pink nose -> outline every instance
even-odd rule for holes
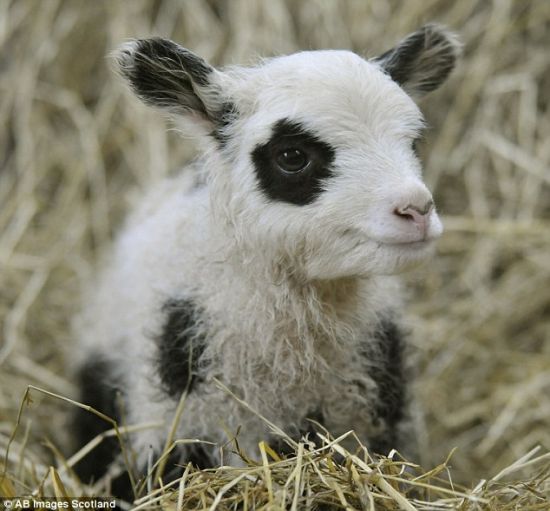
[[[424,235],[427,233],[429,221],[429,215],[432,210],[434,205],[432,200],[430,200],[421,207],[412,204],[408,204],[403,207],[396,207],[394,210],[394,214],[408,221],[412,222],[422,231]]]

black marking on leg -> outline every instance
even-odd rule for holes
[[[121,381],[117,378],[115,369],[112,362],[100,356],[96,356],[88,360],[81,368],[77,376],[77,383],[80,389],[79,401],[91,407],[118,422],[121,416],[119,405],[123,397],[121,393]],[[86,484],[97,480],[105,474],[109,466],[121,450],[117,437],[110,437],[105,439],[73,467],[81,480]],[[77,448],[81,448],[95,437],[112,428],[112,424],[81,408],[77,408],[73,414],[71,427]],[[133,494],[128,474],[124,473],[112,481],[112,488],[113,494],[126,500],[133,500]]]
[[[296,442],[302,441],[302,439],[307,438],[308,440],[317,441],[317,432],[322,428],[324,428],[324,416],[320,410],[315,410],[309,414],[303,421],[297,434],[293,434],[290,432],[289,436]],[[274,437],[270,443],[275,452],[285,457],[296,455],[294,450],[282,437]]]
[[[157,357],[157,368],[161,383],[165,391],[170,397],[178,398],[186,388],[189,392],[202,380],[199,374],[199,365],[201,356],[204,350],[205,335],[200,320],[200,312],[192,301],[187,299],[171,300],[164,305],[163,310],[167,315],[161,335],[157,339],[158,348]]]
[[[392,319],[388,318],[382,320],[375,334],[378,346],[377,355],[370,373],[378,387],[379,399],[376,411],[378,417],[384,421],[386,427],[385,432],[370,441],[372,450],[380,454],[386,454],[393,448],[398,448],[398,425],[404,417],[404,412],[406,389],[406,380],[403,367],[403,334]]]
[[[175,445],[170,452],[165,462],[164,470],[162,474],[163,483],[167,484],[181,477],[189,462],[197,469],[201,470],[216,467],[216,459],[213,445],[197,443],[198,444]],[[147,473],[147,468],[143,466],[141,473],[144,477]]]
[[[179,478],[182,474],[187,464],[190,463],[196,468],[200,470],[211,468],[215,466],[215,459],[213,453],[213,446],[202,444],[190,444],[183,446],[176,446],[169,456],[164,473],[164,480],[167,482]]]
[[[286,202],[300,206],[310,204],[322,193],[325,181],[333,175],[332,166],[336,151],[327,143],[323,141],[301,123],[287,119],[282,119],[274,125],[270,139],[264,144],[256,146],[251,155],[260,188],[267,197],[273,200]],[[282,157],[285,153],[290,164],[290,171],[281,165]],[[299,158],[303,158],[303,166],[298,164]]]

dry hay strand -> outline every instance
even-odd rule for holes
[[[398,38],[427,21],[438,21],[458,31],[465,44],[464,58],[446,86],[421,104],[432,126],[422,151],[427,182],[433,190],[447,230],[432,264],[408,277],[411,341],[417,353],[419,372],[415,387],[419,405],[420,457],[411,461],[371,458],[361,445],[352,453],[329,437],[300,443],[293,458],[278,461],[265,448],[265,459],[244,469],[224,468],[200,473],[190,469],[176,485],[149,496],[170,507],[209,509],[218,497],[218,509],[277,507],[283,502],[302,510],[308,502],[360,509],[397,509],[399,503],[375,483],[383,479],[416,509],[549,509],[550,383],[550,80],[550,1],[414,0],[342,0],[334,3],[320,0],[134,0],[130,2],[99,0],[2,0],[0,6],[0,454],[4,452],[18,424],[0,481],[0,494],[90,494],[106,487],[83,487],[70,472],[75,453],[57,446],[67,446],[66,416],[77,393],[72,381],[70,318],[78,309],[79,298],[126,212],[145,189],[190,159],[195,150],[158,116],[127,96],[109,69],[105,55],[127,38],[160,35],[178,40],[216,64],[249,62],[255,57],[313,48],[348,48],[372,56],[394,44]],[[65,399],[32,390],[33,407],[18,418],[22,397],[30,384]],[[150,423],[118,428],[155,427],[161,416]],[[332,461],[337,455],[346,458],[341,465]]]

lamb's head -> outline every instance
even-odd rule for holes
[[[142,100],[194,121],[206,138],[211,138],[211,193],[216,209],[235,230],[235,238],[266,256],[290,261],[295,270],[309,278],[319,279],[399,272],[425,259],[431,253],[434,241],[443,231],[430,193],[422,181],[420,163],[414,150],[425,124],[414,99],[437,88],[453,70],[459,47],[453,35],[436,26],[427,25],[378,58],[368,60],[348,51],[310,51],[267,60],[255,67],[217,70],[195,55],[166,39],[139,40],[124,46],[118,55],[121,71]]]

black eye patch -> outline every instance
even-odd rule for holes
[[[336,153],[332,147],[306,128],[300,123],[286,119],[282,119],[275,124],[270,139],[264,144],[256,146],[252,152],[251,156],[260,187],[264,194],[271,199],[290,203],[296,205],[306,205],[312,203],[322,191],[323,181],[332,176],[332,164]]]

